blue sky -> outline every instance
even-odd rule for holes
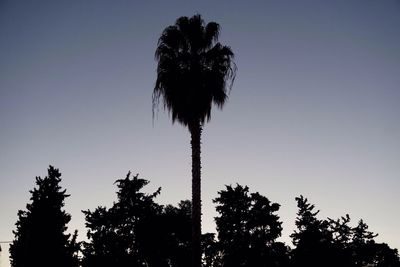
[[[283,1],[92,1],[4,1],[0,2],[0,226],[0,240],[11,240],[18,209],[24,209],[36,175],[45,175],[49,163],[59,168],[63,175],[63,185],[71,195],[64,208],[73,216],[69,229],[78,229],[81,238],[85,238],[84,220],[80,211],[102,205],[110,206],[115,199],[115,180],[125,176],[129,170],[151,181],[148,191],[163,187],[159,202],[175,204],[180,200],[190,198],[190,138],[187,128],[174,124],[161,108],[152,121],[151,96],[156,77],[154,56],[157,40],[162,30],[180,16],[200,13],[206,21],[216,21],[222,26],[220,41],[230,46],[235,53],[238,73],[229,101],[223,110],[214,109],[210,123],[205,126],[203,141],[203,231],[213,231],[215,214],[212,200],[226,184],[242,183],[282,205],[279,214],[284,223],[284,241],[290,243],[288,236],[294,228],[296,209],[295,197],[302,193],[321,210],[321,217],[338,217],[349,212],[354,224],[362,217],[373,231],[379,233],[378,239],[400,249],[399,211],[400,165],[400,52],[400,2],[395,0]]]

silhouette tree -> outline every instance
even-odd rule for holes
[[[307,199],[302,196],[296,198],[297,205],[299,209],[295,223],[297,228],[291,236],[292,237],[292,241],[295,246],[292,252],[292,265],[296,267],[308,266],[312,267],[323,266],[335,266],[335,258],[332,254],[332,236],[328,229],[328,225],[327,221],[320,220],[316,217],[320,210],[314,211],[315,206],[309,203]]]
[[[238,266],[281,266],[286,265],[288,261],[287,254],[287,246],[275,240],[281,235],[282,228],[279,216],[275,214],[279,209],[280,205],[276,203],[272,203],[265,197],[257,193],[249,193],[249,188],[246,186],[236,185],[236,187],[226,186],[226,189],[219,192],[219,196],[214,201],[217,205],[216,209],[219,214],[215,219],[216,222],[223,266],[233,267]]]
[[[353,254],[354,266],[365,266],[369,264],[374,264],[374,258],[375,254],[376,246],[374,239],[377,235],[372,232],[368,231],[368,225],[361,219],[359,221],[357,226],[352,229],[353,234],[352,243],[351,245]]]
[[[192,163],[192,245],[193,267],[201,267],[201,250],[200,246],[201,226],[201,135],[204,123],[210,119],[212,104],[216,104],[217,107],[222,108],[228,97],[228,92],[233,83],[236,67],[233,62],[233,53],[229,47],[221,45],[218,41],[220,27],[217,23],[211,22],[206,25],[200,15],[196,15],[190,18],[182,17],[177,19],[175,24],[164,29],[158,41],[158,46],[155,53],[155,57],[158,62],[156,83],[153,94],[153,112],[161,97],[165,107],[171,113],[173,122],[177,121],[187,127],[191,135]]]
[[[299,266],[330,266],[334,267],[338,266],[345,267],[384,267],[396,267],[400,266],[400,261],[397,249],[391,249],[386,243],[376,243],[374,239],[377,235],[368,230],[368,225],[361,219],[354,228],[349,225],[351,216],[347,215],[335,220],[328,218],[325,220],[320,220],[316,217],[319,211],[314,211],[315,206],[309,203],[307,199],[302,196],[296,198],[299,210],[297,214],[296,225],[298,229],[291,235],[295,247],[292,252],[291,262],[291,266],[295,267]]]
[[[368,226],[362,219],[358,222],[357,226],[353,227],[349,226],[350,218],[348,214],[346,216],[336,220],[328,219],[329,225],[329,230],[332,234],[333,238],[333,246],[331,249],[331,253],[335,253],[336,259],[336,266],[341,266],[348,267],[346,266],[356,267],[373,266],[377,267],[380,266],[391,267],[400,266],[400,261],[397,249],[391,249],[386,243],[376,243],[374,239],[377,235],[370,231],[368,231]]]
[[[94,211],[84,211],[89,242],[84,242],[82,267],[101,267],[116,266],[120,267],[131,266],[168,267],[187,267],[191,261],[191,201],[181,201],[176,208],[170,204],[164,207],[156,203],[154,199],[160,192],[160,188],[152,194],[146,194],[141,191],[149,182],[136,176],[131,177],[129,172],[125,179],[117,180],[118,198],[111,208],[99,207]]]
[[[145,250],[147,248],[140,238],[138,233],[141,231],[148,233],[147,228],[152,220],[160,212],[161,207],[154,202],[154,198],[160,193],[160,188],[155,192],[151,194],[146,194],[141,192],[142,188],[148,184],[147,180],[138,178],[138,175],[131,177],[130,171],[125,178],[116,181],[118,189],[117,195],[118,199],[110,209],[103,207],[98,207],[92,212],[88,210],[83,212],[86,218],[87,236],[90,242],[84,242],[83,256],[83,267],[117,266],[121,267],[128,266],[143,266],[153,259],[146,258],[147,254]]]
[[[78,266],[79,261],[77,254],[79,249],[79,245],[76,241],[77,234],[76,230],[73,236],[65,233],[67,229],[67,225],[71,218],[71,216],[63,210],[65,198],[69,196],[64,188],[64,191],[59,184],[61,181],[61,173],[51,165],[48,169],[48,176],[44,177],[36,177],[36,186],[31,192],[31,203],[26,204],[26,210],[18,210],[18,220],[16,223],[16,230],[13,231],[14,239],[10,245],[9,251],[10,251],[11,266],[16,267],[35,266],[52,267],[56,266],[65,267],[69,267]]]

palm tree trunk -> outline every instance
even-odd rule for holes
[[[201,267],[201,245],[200,241],[201,235],[201,137],[202,127],[198,121],[188,126],[191,134],[192,164],[192,267]]]

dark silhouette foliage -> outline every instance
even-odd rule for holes
[[[184,267],[190,266],[191,260],[191,228],[192,224],[191,215],[191,203],[188,199],[180,202],[177,207],[170,205],[164,207],[158,223],[160,228],[159,234],[162,238],[163,242],[163,256],[168,265],[165,266]]]
[[[221,249],[219,242],[217,241],[214,233],[207,233],[202,235],[201,243],[202,245],[202,256],[203,254],[202,262],[204,267],[216,267],[223,266],[222,260]]]
[[[236,187],[226,186],[226,189],[219,192],[219,196],[214,201],[217,205],[216,209],[219,214],[215,219],[218,233],[218,244],[222,265],[230,267],[241,266],[286,266],[288,262],[288,248],[282,243],[276,241],[277,238],[281,236],[282,226],[279,217],[276,213],[279,210],[280,204],[270,202],[267,198],[258,193],[249,193],[249,188],[246,186],[236,185]]]
[[[335,257],[331,254],[332,250],[331,243],[332,245],[332,237],[328,229],[328,225],[326,221],[320,220],[316,217],[320,210],[315,211],[315,206],[309,203],[307,199],[302,196],[296,198],[297,204],[299,209],[295,223],[297,228],[291,236],[295,247],[292,252],[292,262],[293,266],[308,266],[312,267],[323,266],[335,266]]]
[[[389,247],[386,243],[378,243],[380,244],[375,244],[373,262],[373,266],[380,267],[400,267],[400,261],[398,251],[397,249],[393,249]]]
[[[345,267],[384,267],[400,267],[400,261],[397,249],[391,249],[386,243],[376,243],[374,239],[377,235],[369,231],[366,223],[361,219],[355,227],[350,227],[350,216],[347,214],[336,220],[331,219],[321,220],[317,218],[319,211],[315,211],[315,206],[309,203],[307,199],[302,196],[296,198],[299,210],[297,214],[296,224],[297,228],[291,236],[295,247],[292,251],[291,256],[291,266],[295,267],[308,266],[330,266],[334,267],[338,266]]]
[[[161,267],[166,266],[183,267],[190,265],[191,219],[191,206],[189,201],[183,201],[176,207],[169,205],[164,207],[156,203],[154,199],[160,192],[160,188],[152,194],[146,194],[141,191],[149,182],[136,176],[131,177],[129,172],[125,179],[117,180],[118,198],[111,208],[99,207],[94,211],[84,211],[89,241],[84,243],[82,266],[87,267],[116,266],[120,267],[129,266],[148,266]]]
[[[190,200],[182,201],[176,206],[169,205],[163,206],[154,201],[161,191],[160,187],[154,193],[144,193],[143,189],[150,182],[130,173],[123,179],[117,180],[117,199],[110,208],[99,207],[92,211],[82,211],[85,213],[88,242],[76,242],[77,232],[72,236],[65,233],[71,216],[63,210],[65,198],[69,196],[60,186],[61,173],[50,165],[46,178],[36,177],[36,187],[30,192],[32,195],[25,211],[19,211],[14,240],[10,246],[11,262],[12,267],[38,266],[85,267],[126,267],[130,266],[163,267],[186,267],[192,264],[192,206]],[[290,248],[278,240],[282,231],[282,223],[277,213],[281,206],[258,193],[250,193],[248,186],[226,186],[213,201],[219,216],[215,217],[217,234],[207,233],[201,236],[201,264],[205,267],[312,267],[316,266],[333,267],[400,267],[399,250],[390,248],[386,243],[377,243],[375,239],[377,235],[369,230],[367,224],[361,219],[354,227],[348,214],[337,219],[318,219],[319,211],[302,196],[296,198],[298,211],[295,223],[297,228],[291,235],[294,248]],[[83,254],[81,260],[78,256],[79,251]]]
[[[14,233],[14,239],[10,246],[10,252],[11,266],[16,267],[36,266],[49,267],[59,266],[60,267],[69,267],[78,266],[79,261],[77,254],[80,244],[76,242],[77,232],[72,236],[66,233],[67,225],[71,218],[71,216],[63,210],[65,198],[69,196],[64,188],[64,191],[59,184],[61,181],[61,173],[51,165],[48,169],[48,176],[42,178],[36,176],[36,187],[30,191],[31,195],[31,202],[26,205],[26,210],[18,210],[18,219]]]
[[[118,199],[110,209],[103,207],[99,207],[93,212],[88,210],[83,212],[86,218],[87,236],[90,241],[84,243],[82,266],[95,266],[99,267],[104,266],[143,266],[150,259],[146,259],[146,243],[142,244],[138,233],[159,213],[160,207],[152,200],[159,194],[160,188],[152,194],[146,194],[140,191],[149,182],[136,176],[131,177],[129,172],[125,179],[121,179],[116,181],[118,189],[117,194]]]

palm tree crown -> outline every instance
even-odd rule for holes
[[[206,25],[200,15],[196,15],[190,18],[186,17],[180,17],[175,24],[166,28],[159,39],[155,55],[158,64],[156,85],[153,94],[153,108],[158,105],[160,97],[162,97],[164,106],[171,114],[173,122],[177,121],[188,127],[193,123],[203,124],[210,119],[212,103],[221,109],[227,99],[229,91],[235,77],[236,67],[233,61],[233,53],[229,47],[221,45],[218,41],[219,33],[219,24],[211,22]]]

